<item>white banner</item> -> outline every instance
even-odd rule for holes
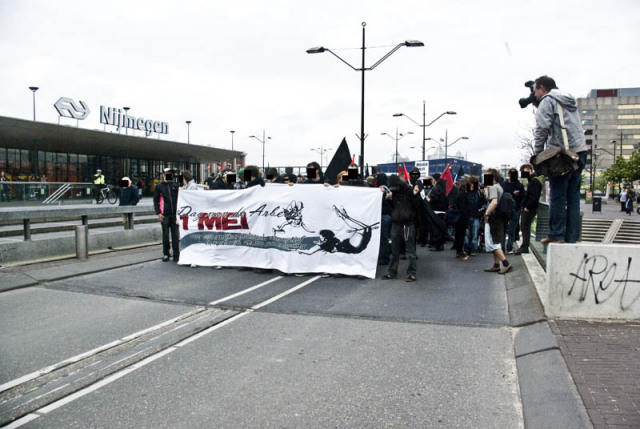
[[[375,278],[379,248],[382,193],[379,189],[343,186],[338,188],[315,185],[293,185],[268,184],[264,187],[258,186],[243,190],[179,191],[177,210],[181,242],[180,264],[195,264],[199,266],[233,266],[277,269],[286,273],[335,273]]]

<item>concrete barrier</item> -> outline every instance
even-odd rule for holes
[[[547,252],[547,285],[537,285],[539,294],[548,317],[562,317],[586,319],[640,319],[640,246],[634,245],[587,243],[578,243],[574,244],[549,244]]]
[[[54,238],[4,243],[0,244],[0,264],[5,264],[53,258],[71,258],[76,257],[76,236]],[[157,227],[134,230],[123,230],[115,232],[89,232],[88,237],[88,251],[93,252],[117,248],[157,244],[162,242],[162,232],[159,223]]]

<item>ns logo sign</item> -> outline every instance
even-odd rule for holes
[[[79,120],[83,120],[89,115],[90,111],[89,107],[85,102],[81,101],[77,103],[72,99],[65,97],[61,97],[54,105],[60,116],[65,117],[71,118]]]

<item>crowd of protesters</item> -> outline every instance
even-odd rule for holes
[[[179,237],[176,214],[178,193],[180,189],[232,190],[263,186],[267,183],[296,184],[313,184],[325,186],[379,187],[381,194],[381,214],[378,265],[388,266],[382,280],[398,279],[400,260],[406,260],[406,282],[417,281],[417,246],[426,247],[435,252],[444,251],[449,241],[456,258],[463,261],[482,253],[492,253],[493,263],[484,271],[505,274],[513,269],[507,258],[509,254],[529,253],[531,226],[537,212],[538,204],[545,177],[536,176],[530,163],[523,165],[519,171],[511,168],[506,179],[495,169],[488,169],[482,181],[476,176],[452,177],[448,169],[442,174],[437,173],[423,179],[417,167],[407,174],[392,174],[378,173],[366,178],[359,177],[357,165],[353,164],[333,178],[326,177],[318,164],[314,162],[308,164],[306,177],[291,173],[281,174],[274,168],[267,169],[266,175],[256,166],[248,166],[237,171],[225,169],[207,178],[202,185],[196,184],[190,171],[183,171],[178,175],[171,169],[165,169],[162,182],[156,186],[153,200],[156,214],[163,228],[163,261],[179,261]],[[508,215],[500,212],[499,203],[505,194],[509,194],[515,203]],[[520,246],[515,248],[516,241],[520,241]]]

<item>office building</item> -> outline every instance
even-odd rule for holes
[[[588,169],[593,159],[593,166],[596,171],[600,171],[610,166],[618,156],[622,156],[627,160],[640,143],[640,88],[619,88],[617,89],[592,89],[586,98],[578,98],[577,100],[588,148],[592,156],[588,161]]]

